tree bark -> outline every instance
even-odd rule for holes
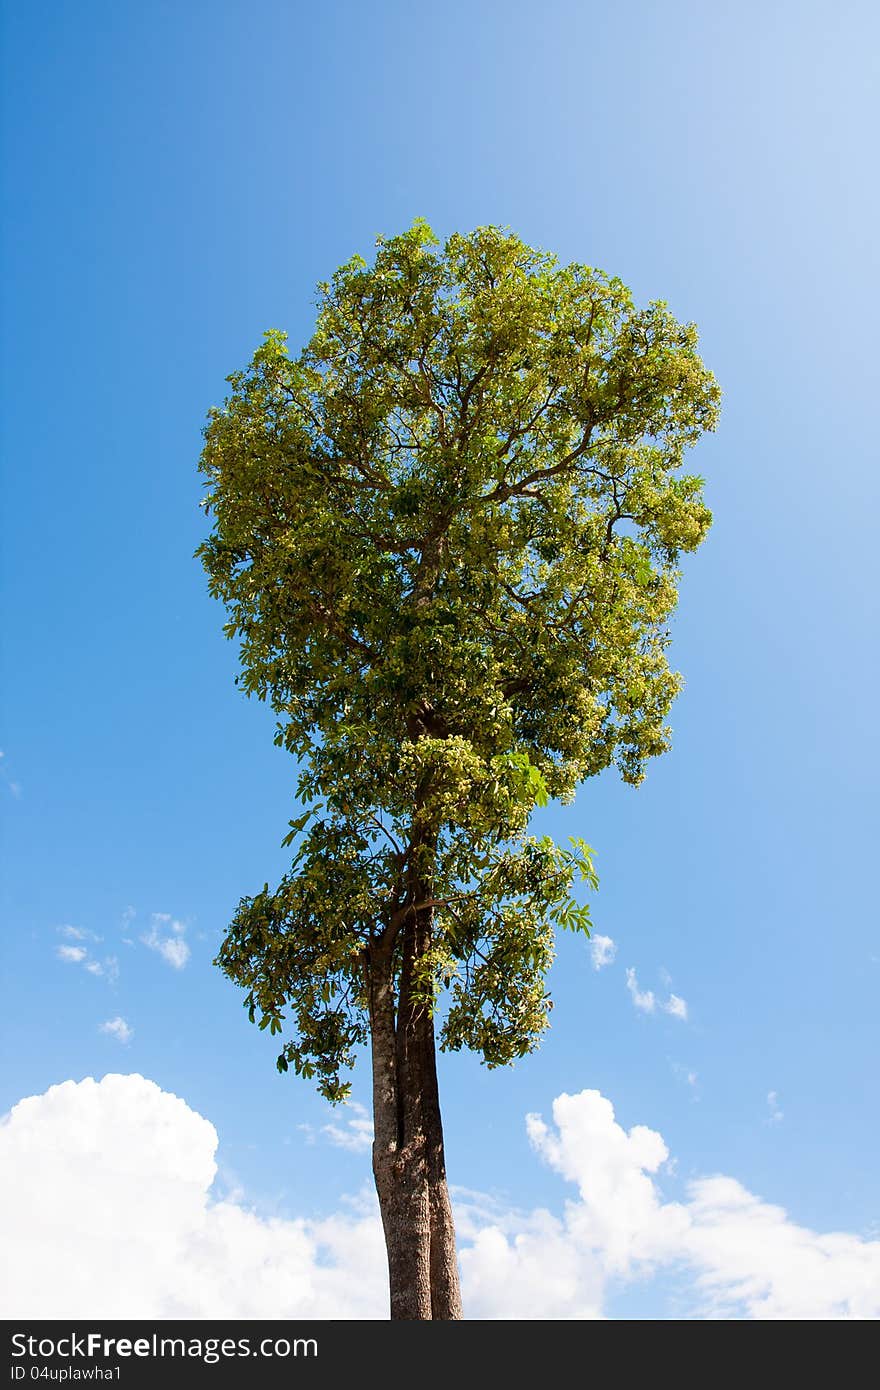
[[[445,1167],[445,1156],[436,1062],[436,1046],[433,1020],[430,1008],[422,1002],[413,1013],[412,1024],[415,1048],[419,1055],[419,1089],[421,1104],[421,1119],[426,1145],[426,1162],[429,1193],[432,1318],[443,1320],[461,1319],[462,1312],[453,1218]],[[429,946],[434,910],[429,908],[419,914],[416,925],[416,958]]]
[[[374,1124],[373,1168],[387,1248],[392,1319],[451,1320],[462,1318],[453,1218],[446,1177],[433,1022],[428,1002],[419,997],[417,968],[431,937],[431,909],[414,912],[402,931],[398,995],[395,1008],[392,950],[374,948],[369,962]]]

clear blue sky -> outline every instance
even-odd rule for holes
[[[605,775],[540,819],[556,834],[582,833],[597,851],[596,929],[616,942],[616,960],[597,972],[581,941],[561,942],[552,1030],[540,1053],[508,1072],[487,1074],[471,1057],[450,1058],[442,1071],[450,1180],[521,1210],[561,1210],[569,1189],[529,1148],[523,1117],[588,1087],[610,1098],[621,1125],[658,1129],[678,1163],[663,1189],[674,1198],[690,1177],[724,1173],[814,1231],[877,1232],[878,1194],[877,687],[878,115],[880,12],[869,0],[705,3],[454,0],[442,7],[225,0],[138,4],[5,1],[3,55],[4,226],[2,659],[4,973],[2,1110],[63,1080],[139,1071],[217,1126],[222,1170],[258,1208],[302,1216],[326,1214],[369,1179],[368,1155],[320,1136],[326,1110],[306,1084],[273,1072],[274,1043],[248,1027],[238,994],[210,964],[237,898],[283,872],[294,768],[272,744],[272,716],[234,690],[235,655],[192,553],[205,531],[196,468],[203,417],[268,326],[285,327],[295,348],[311,331],[315,283],[351,254],[425,216],[440,235],[496,222],[560,256],[601,267],[700,326],[702,351],[725,392],[721,428],[692,457],[716,517],[707,545],[687,563],[672,655],[687,684],[673,712],[674,745],[636,792]],[[608,1294],[610,1315],[674,1315],[680,1292],[664,1275]],[[625,969],[656,996],[654,1012],[635,1008]],[[191,948],[181,969],[156,946],[178,938]],[[128,1044],[98,1028],[117,1017],[135,1031]],[[670,990],[687,1001],[687,1020],[663,1012]],[[87,951],[81,962],[58,957],[62,945]]]

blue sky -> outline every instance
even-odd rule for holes
[[[506,1073],[488,1073],[468,1056],[446,1059],[442,1075],[450,1180],[510,1211],[562,1210],[569,1189],[525,1132],[526,1114],[550,1115],[555,1097],[595,1089],[612,1102],[620,1126],[658,1130],[677,1163],[656,1176],[669,1201],[684,1200],[687,1182],[724,1174],[812,1231],[878,1235],[876,838],[878,193],[875,172],[880,21],[872,3],[592,3],[403,5],[245,3],[47,4],[4,9],[3,675],[4,1049],[1,1109],[67,1080],[138,1072],[212,1122],[219,1135],[220,1190],[260,1213],[323,1221],[369,1182],[368,1154],[326,1135],[327,1110],[305,1083],[275,1075],[271,1042],[255,1030],[210,960],[239,897],[283,873],[295,769],[272,744],[272,716],[234,690],[235,656],[192,554],[204,531],[196,467],[203,417],[269,326],[286,328],[295,347],[311,332],[315,284],[351,254],[425,216],[440,235],[494,222],[559,255],[601,267],[700,327],[703,355],[725,392],[721,428],[693,456],[716,518],[708,542],[686,565],[672,655],[687,684],[673,711],[674,745],[636,792],[605,775],[538,819],[556,835],[582,834],[595,848],[602,886],[593,906],[596,931],[616,942],[615,960],[597,971],[582,941],[560,942],[552,1030],[539,1053]],[[693,1293],[668,1262],[648,1279],[609,1281],[602,1306],[609,1316],[691,1316]],[[120,1017],[134,1033],[128,1043],[99,1027]],[[686,1019],[663,1011],[671,992],[687,1001]],[[636,1008],[627,968],[655,1005]],[[354,1095],[368,1104],[365,1072]]]

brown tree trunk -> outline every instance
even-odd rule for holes
[[[396,1011],[391,951],[374,950],[370,962],[370,985],[374,1126],[373,1168],[387,1248],[392,1319],[447,1320],[462,1318],[453,1219],[446,1177],[436,1066],[436,1049],[431,1011],[426,1001],[418,997],[416,974],[419,959],[430,940],[430,908],[413,916],[403,929],[402,954]]]
[[[412,1049],[418,1056],[419,1091],[422,1129],[425,1136],[430,1225],[430,1257],[432,1320],[453,1320],[462,1318],[462,1311],[453,1217],[446,1174],[444,1144],[436,1063],[436,1047],[433,1020],[430,1009],[424,1002],[419,1002],[411,1013]],[[430,946],[433,910],[429,908],[418,914],[415,928],[414,960]]]

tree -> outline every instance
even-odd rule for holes
[[[590,851],[580,840],[564,847],[527,833],[532,808],[550,798],[570,801],[579,782],[614,763],[628,783],[641,781],[646,760],[667,748],[665,719],[680,684],[665,657],[681,553],[696,549],[711,523],[699,478],[680,474],[684,451],[717,421],[718,387],[696,353],[696,328],[678,323],[661,301],[639,310],[622,282],[579,264],[564,266],[503,230],[486,226],[441,244],[420,220],[406,234],[379,241],[373,266],[356,256],[321,287],[315,336],[296,359],[289,357],[283,332],[271,330],[207,423],[201,463],[214,530],[199,550],[213,594],[228,607],[227,636],[240,638],[243,690],[271,703],[278,717],[276,740],[300,760],[298,796],[308,809],[289,825],[296,856],[280,885],[241,900],[216,962],[245,991],[250,1018],[281,1038],[277,1066],[314,1079],[328,1101],[344,1099],[357,1049],[371,1047],[374,1127],[373,1168],[388,1252],[392,1318],[461,1317],[453,1221],[446,1179],[435,1048],[473,1048],[490,1068],[508,1063],[534,1048],[549,1020],[546,981],[557,927],[589,932],[589,910],[574,896],[577,878],[596,886]]]

